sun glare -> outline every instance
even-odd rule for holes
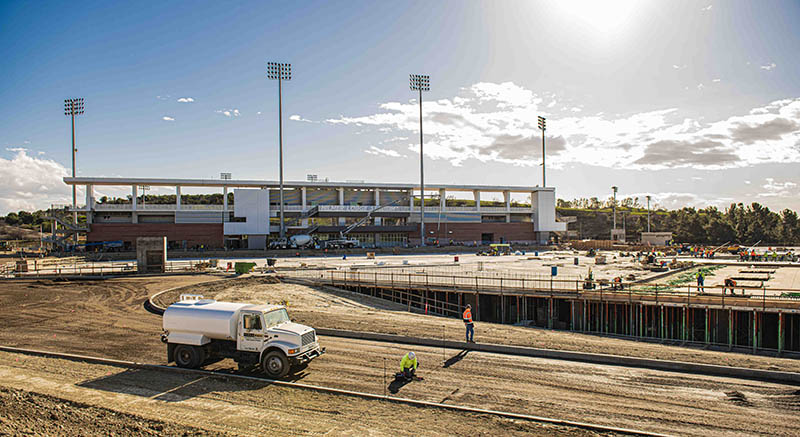
[[[559,14],[573,26],[581,29],[586,33],[595,36],[606,36],[610,37],[619,36],[627,32],[635,15],[648,3],[641,0],[561,0],[554,3]]]

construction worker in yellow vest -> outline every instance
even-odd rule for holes
[[[470,343],[474,343],[473,339],[474,333],[474,328],[472,316],[471,311],[471,305],[468,304],[465,309],[463,313],[463,317],[462,318],[466,328],[466,342]]]
[[[419,363],[414,352],[411,351],[404,355],[401,361],[401,370],[403,377],[407,380],[412,380],[416,375],[416,370],[419,365]]]

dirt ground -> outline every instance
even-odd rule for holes
[[[0,435],[62,435],[66,434],[81,435],[134,436],[182,435],[187,436],[204,434],[199,429],[156,420],[149,420],[133,414],[120,413],[110,409],[27,391],[0,387]]]
[[[422,380],[399,388],[383,381],[384,370],[391,376],[408,346],[325,337],[320,340],[329,351],[293,378],[305,383],[381,394],[386,390],[397,390],[397,396],[682,435],[800,434],[800,390],[792,386],[636,369],[433,348],[414,348],[420,356]],[[419,435],[477,434],[493,435],[578,433],[569,429],[535,428],[533,424],[426,409],[408,407],[304,392],[268,385],[169,375],[0,353],[0,383],[2,387],[103,407],[153,420],[189,424],[210,433],[254,434],[259,433],[382,435],[408,429]],[[266,302],[288,301],[290,314],[298,321],[316,326],[438,337],[444,323],[447,337],[457,339],[464,333],[461,321],[408,313],[395,304],[347,292],[334,293],[297,285],[277,284],[266,278],[246,278],[206,285],[196,285],[213,278],[199,275],[137,278],[61,283],[46,281],[0,282],[0,344],[13,345],[155,363],[165,362],[165,347],[160,343],[161,319],[143,310],[142,301],[155,292],[177,286],[185,286],[164,296],[167,302],[182,292],[194,292],[221,299]],[[555,345],[608,353],[628,352],[675,359],[695,355],[718,363],[727,358],[741,364],[798,368],[796,361],[703,351],[527,328],[477,323],[477,340],[548,347]],[[226,359],[213,368],[234,370],[235,363]]]
[[[0,380],[5,388],[0,389],[0,434],[103,435],[309,435],[397,436],[399,429],[405,435],[503,435],[518,436],[534,434],[573,436],[596,435],[579,429],[405,405],[275,386],[267,383],[233,380],[156,371],[123,369],[118,367],[4,353],[0,353]]]
[[[408,313],[405,306],[369,296],[330,287],[318,288],[286,283],[276,284],[271,277],[250,277],[221,282],[197,288],[191,286],[160,295],[155,303],[165,306],[178,299],[180,293],[196,293],[223,301],[237,301],[259,303],[288,303],[291,317],[300,323],[320,328],[330,328],[434,338],[441,338],[443,334],[447,340],[462,340],[465,328],[460,320],[420,314]],[[697,348],[666,345],[535,328],[476,322],[475,327],[476,341],[490,343],[660,359],[763,369],[800,372],[800,360],[704,350]]]

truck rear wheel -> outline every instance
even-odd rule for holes
[[[188,345],[176,345],[174,352],[174,359],[178,367],[185,368],[196,368],[200,366],[204,358],[201,350],[196,347]]]
[[[288,374],[290,368],[286,355],[280,351],[273,350],[264,355],[262,362],[262,369],[270,378],[277,379],[282,378]]]

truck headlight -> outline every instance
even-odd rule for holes
[[[288,352],[290,355],[298,353],[300,349],[298,348],[294,348],[296,349],[289,349]]]

